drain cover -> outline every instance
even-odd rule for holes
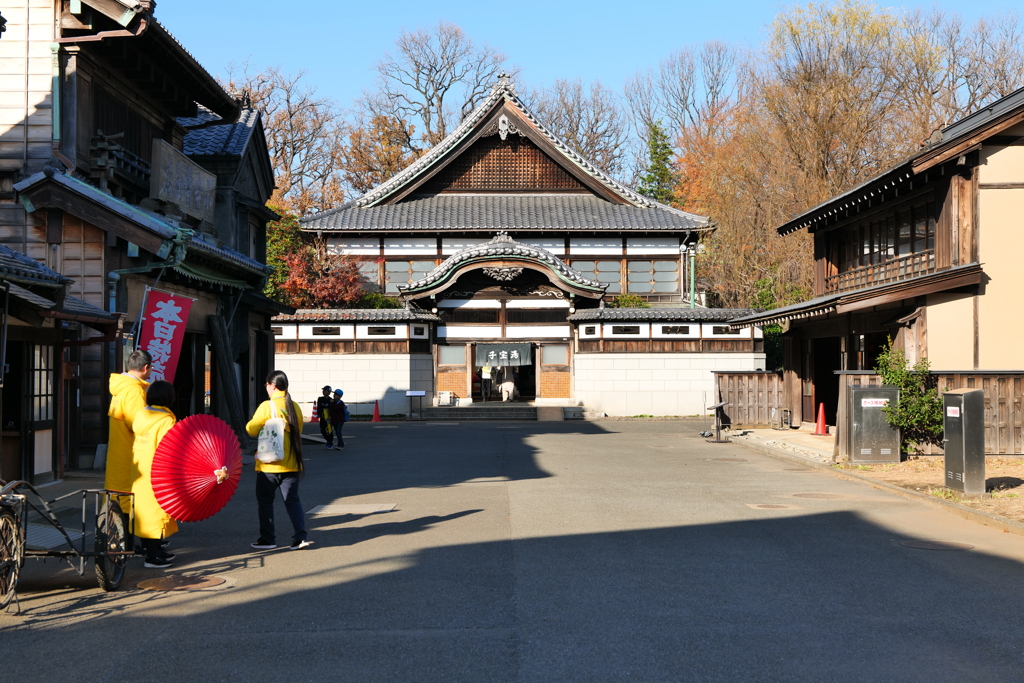
[[[748,462],[744,459],[732,458],[716,458],[712,460],[723,462]]]
[[[160,591],[200,590],[218,586],[225,583],[225,579],[214,576],[195,576],[174,575],[148,580],[138,583],[137,587],[142,589]]]
[[[840,494],[820,493],[799,493],[794,495],[794,497],[812,499],[833,500],[846,498],[846,496]]]
[[[946,551],[955,551],[968,550],[975,547],[969,544],[950,542],[919,540],[909,540],[907,541],[902,541],[901,545],[906,547],[918,549]]]

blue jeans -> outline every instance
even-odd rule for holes
[[[299,472],[270,473],[266,472],[257,472],[256,485],[256,493],[261,539],[272,543],[276,540],[274,513],[274,506],[277,488],[281,490],[285,507],[293,526],[293,540],[307,540],[307,535],[303,509],[299,496]]]

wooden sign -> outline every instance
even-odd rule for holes
[[[159,139],[153,139],[153,149],[150,194],[154,197],[175,204],[191,217],[213,222],[216,184],[216,176],[189,159],[168,143]]]

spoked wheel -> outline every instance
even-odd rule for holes
[[[94,549],[97,554],[95,558],[95,570],[99,586],[106,591],[113,591],[118,589],[124,577],[128,558],[125,525],[120,505],[115,500],[108,500],[101,511],[97,524]]]
[[[17,521],[13,511],[9,509],[0,509],[0,609],[5,609],[14,597],[24,550],[22,539]]]

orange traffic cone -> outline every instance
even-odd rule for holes
[[[380,422],[381,420],[378,401],[375,401],[375,405],[373,413],[372,422]]]
[[[318,407],[316,403],[314,403],[312,410],[311,420],[309,421],[313,422],[317,422],[318,420]]]
[[[828,436],[828,428],[825,420],[824,403],[819,404],[819,409],[815,431],[812,435],[824,436]]]

